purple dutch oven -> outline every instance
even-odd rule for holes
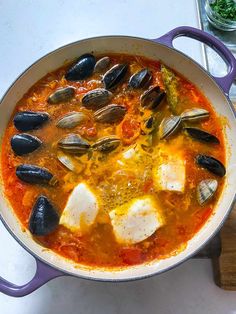
[[[231,153],[236,150],[236,121],[234,109],[228,97],[229,90],[236,76],[236,60],[228,49],[216,38],[202,31],[189,27],[178,27],[158,39],[150,40],[140,38],[124,36],[106,36],[82,40],[62,47],[48,54],[36,62],[17,78],[4,95],[0,105],[0,136],[2,137],[14,107],[17,102],[33,84],[49,72],[58,68],[67,60],[72,60],[84,53],[92,51],[96,54],[107,53],[124,53],[136,55],[141,55],[154,60],[160,60],[184,76],[198,87],[210,101],[217,114],[224,117],[228,123],[224,130],[227,154],[226,167],[227,171],[225,187],[215,209],[215,213],[204,226],[189,242],[185,250],[176,255],[163,260],[157,260],[137,266],[130,266],[125,268],[112,270],[105,268],[94,268],[76,264],[49,250],[45,249],[33,240],[29,232],[22,232],[20,224],[4,194],[2,184],[0,186],[1,219],[5,226],[16,240],[29,252],[35,257],[37,264],[36,272],[32,280],[23,286],[19,286],[0,278],[0,291],[8,295],[18,297],[27,295],[40,287],[50,280],[59,276],[70,275],[88,279],[104,281],[125,281],[139,279],[162,273],[178,265],[192,256],[212,238],[222,225],[230,211],[234,202],[236,187],[236,154]],[[228,72],[225,77],[213,77],[191,58],[173,48],[173,40],[180,36],[186,36],[197,40],[210,46],[224,59],[228,66]]]

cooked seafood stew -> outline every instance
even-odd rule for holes
[[[1,168],[5,193],[22,225],[23,231],[29,230],[35,240],[43,246],[77,263],[97,267],[121,267],[143,263],[176,255],[186,247],[188,242],[214,213],[214,209],[223,189],[225,172],[225,146],[221,121],[204,95],[190,82],[180,75],[160,62],[147,59],[143,57],[120,54],[94,55],[87,53],[72,63],[65,65],[44,77],[33,86],[17,104],[5,132],[2,145]]]

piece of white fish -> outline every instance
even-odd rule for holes
[[[76,186],[72,192],[69,197],[66,205],[60,219],[60,223],[73,231],[79,231],[82,233],[86,232],[89,227],[93,224],[95,220],[99,210],[98,201],[95,195],[85,183],[81,183]]]
[[[170,191],[182,193],[184,193],[185,187],[186,175],[185,162],[184,157],[183,159],[181,155],[176,155],[170,154],[164,158],[160,158],[159,162],[158,162],[156,167],[154,167],[153,172],[153,174],[154,184],[157,190]]]
[[[160,210],[159,206],[156,201],[152,196],[145,196],[143,197],[134,199],[127,203],[118,207],[110,212],[109,214],[117,242],[125,244],[132,244],[140,242],[146,239],[150,236],[159,228],[163,225],[163,219]]]

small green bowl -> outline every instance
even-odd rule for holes
[[[227,31],[235,31],[236,29],[236,21],[231,20],[229,19],[225,19],[211,8],[210,4],[215,2],[215,0],[206,0],[205,7],[206,12],[209,23],[213,25],[216,28],[220,30]]]

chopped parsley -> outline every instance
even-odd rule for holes
[[[235,21],[236,21],[236,4],[235,0],[217,0],[213,2],[210,5],[213,11],[217,12],[222,18],[229,19]]]

